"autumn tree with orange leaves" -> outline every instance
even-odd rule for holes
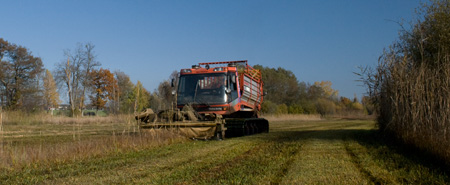
[[[97,111],[102,108],[104,108],[108,100],[114,100],[115,96],[115,95],[118,91],[118,85],[117,81],[114,77],[114,74],[109,71],[111,70],[100,68],[102,69],[96,70],[92,70],[89,74],[92,81],[92,84],[94,91],[93,95],[90,96],[91,101],[93,106],[95,106]]]

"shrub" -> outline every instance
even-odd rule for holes
[[[288,108],[286,104],[281,104],[277,106],[277,109],[276,114],[287,114],[288,112]]]
[[[296,104],[292,104],[294,105],[289,106],[288,111],[289,114],[303,114],[304,112],[304,111],[301,105]]]
[[[317,112],[323,116],[326,115],[334,114],[336,111],[336,105],[331,101],[327,99],[319,99],[316,104],[316,106]]]
[[[303,109],[305,114],[317,114],[316,105],[315,107],[314,103],[310,102],[303,102],[301,105]]]
[[[261,112],[268,114],[275,114],[277,112],[278,106],[274,103],[270,101],[266,100],[268,101],[264,101],[261,106]]]

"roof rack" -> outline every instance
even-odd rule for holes
[[[228,64],[232,64],[245,63],[246,67],[247,65],[248,67],[247,60],[242,60],[238,61],[231,61],[215,62],[199,63],[199,66],[204,65],[213,65]]]

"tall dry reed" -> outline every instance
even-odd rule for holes
[[[378,117],[378,124],[381,130],[400,139],[406,143],[413,145],[432,153],[450,163],[450,31],[450,0],[433,0],[418,9],[418,16],[411,26],[411,30],[401,29],[399,40],[389,47],[380,58],[376,70],[363,70],[363,74],[368,74],[361,79],[367,86],[372,99],[377,107]]]
[[[392,133],[397,137],[404,141],[436,154],[450,162],[450,61],[447,63],[441,63],[437,69],[431,68],[425,64],[420,64],[416,66],[409,66],[401,62],[393,62],[389,64],[390,65],[378,74],[382,74],[383,81],[380,84],[380,88],[376,97],[379,105],[378,111],[379,113],[378,122],[381,130]]]

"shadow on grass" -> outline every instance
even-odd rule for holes
[[[311,139],[341,141],[344,143],[346,150],[361,173],[370,179],[375,184],[386,184],[383,180],[373,176],[359,164],[361,159],[358,158],[358,153],[354,153],[347,143],[357,143],[366,149],[370,159],[377,163],[380,167],[385,169],[391,173],[396,174],[397,181],[401,183],[411,184],[433,184],[450,181],[450,172],[448,164],[440,160],[431,154],[422,151],[411,146],[407,146],[388,138],[383,137],[377,130],[355,129],[338,129],[334,130],[319,130],[297,131],[283,131],[266,134],[256,135],[252,138],[268,141],[283,142],[304,142]]]

